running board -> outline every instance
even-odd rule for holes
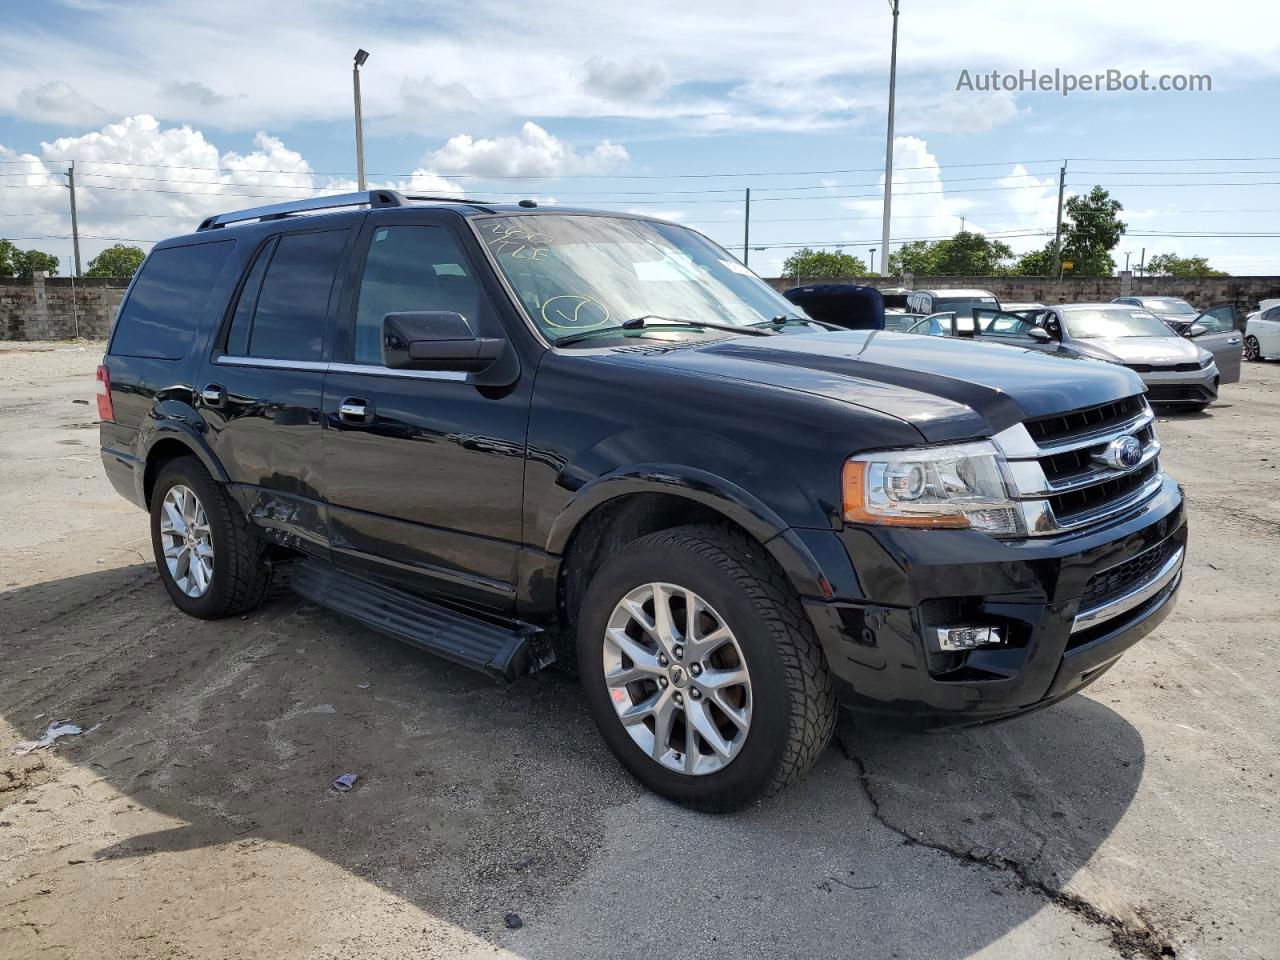
[[[549,665],[555,659],[539,628],[513,621],[485,620],[421,598],[415,594],[343,571],[313,560],[298,561],[292,576],[292,588],[308,600],[352,618],[372,628],[454,662],[508,682]]]

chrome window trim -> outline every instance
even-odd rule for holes
[[[1090,628],[1120,616],[1140,606],[1159,594],[1175,580],[1181,572],[1185,549],[1179,548],[1152,578],[1122,595],[1090,609],[1079,612],[1074,619],[1071,634]]]
[[[325,373],[329,372],[446,382],[465,382],[469,374],[464,371],[445,371],[401,370],[378,365],[291,360],[224,355],[220,355],[213,361],[219,365],[291,370],[301,370]]]

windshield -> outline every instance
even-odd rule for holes
[[[934,299],[934,312],[954,311],[958,314],[972,317],[974,308],[998,309],[999,305],[995,297],[991,296],[982,296],[978,297],[939,297]]]
[[[1178,314],[1195,315],[1197,312],[1194,307],[1184,300],[1175,298],[1143,298],[1142,303],[1145,309],[1158,313],[1167,314]]]
[[[1171,337],[1178,336],[1172,329],[1155,315],[1145,310],[1132,307],[1068,309],[1062,312],[1067,333],[1076,339],[1099,339],[1141,337]]]
[[[630,319],[642,317],[743,326],[765,323],[781,315],[809,319],[801,309],[781,296],[728,253],[691,230],[673,225],[606,216],[540,214],[482,219],[476,222],[479,234],[537,326],[551,340],[594,330],[614,328]],[[665,328],[617,331],[617,335],[692,336],[698,331]]]

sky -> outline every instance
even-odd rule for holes
[[[369,184],[492,201],[517,199],[645,213],[686,223],[742,256],[746,189],[751,188],[749,263],[761,276],[778,276],[786,256],[799,245],[845,250],[879,265],[891,17],[888,0],[599,3],[582,0],[433,0],[432,4],[379,0],[150,0],[0,0],[0,236],[59,255],[69,273],[70,231],[66,169],[75,160],[83,264],[113,241],[148,243],[188,231],[212,213],[356,187],[350,66],[357,46],[371,52],[361,76]],[[1164,252],[1206,256],[1214,267],[1240,274],[1280,274],[1280,5],[1271,0],[1229,0],[1212,7],[1189,0],[1074,0],[1069,4],[901,0],[894,154],[892,244],[973,229],[1000,238],[1019,253],[1043,246],[1054,229],[1059,169],[1066,163],[1067,196],[1101,183],[1122,203],[1129,230],[1115,255],[1119,265]],[[1209,75],[1211,91],[957,90],[963,78],[1032,70],[1087,75],[1105,72]]]

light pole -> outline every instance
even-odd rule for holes
[[[875,256],[877,249],[876,247],[869,247],[870,259],[870,272],[873,276],[875,273]]]
[[[365,177],[360,82],[359,68],[368,60],[369,52],[359,48],[354,55],[353,76],[355,126],[358,189],[364,192],[367,188]]]
[[[892,183],[892,166],[895,86],[896,82],[896,54],[898,31],[899,0],[888,0],[893,15],[887,133],[883,206],[882,249],[888,250],[890,231]]]

